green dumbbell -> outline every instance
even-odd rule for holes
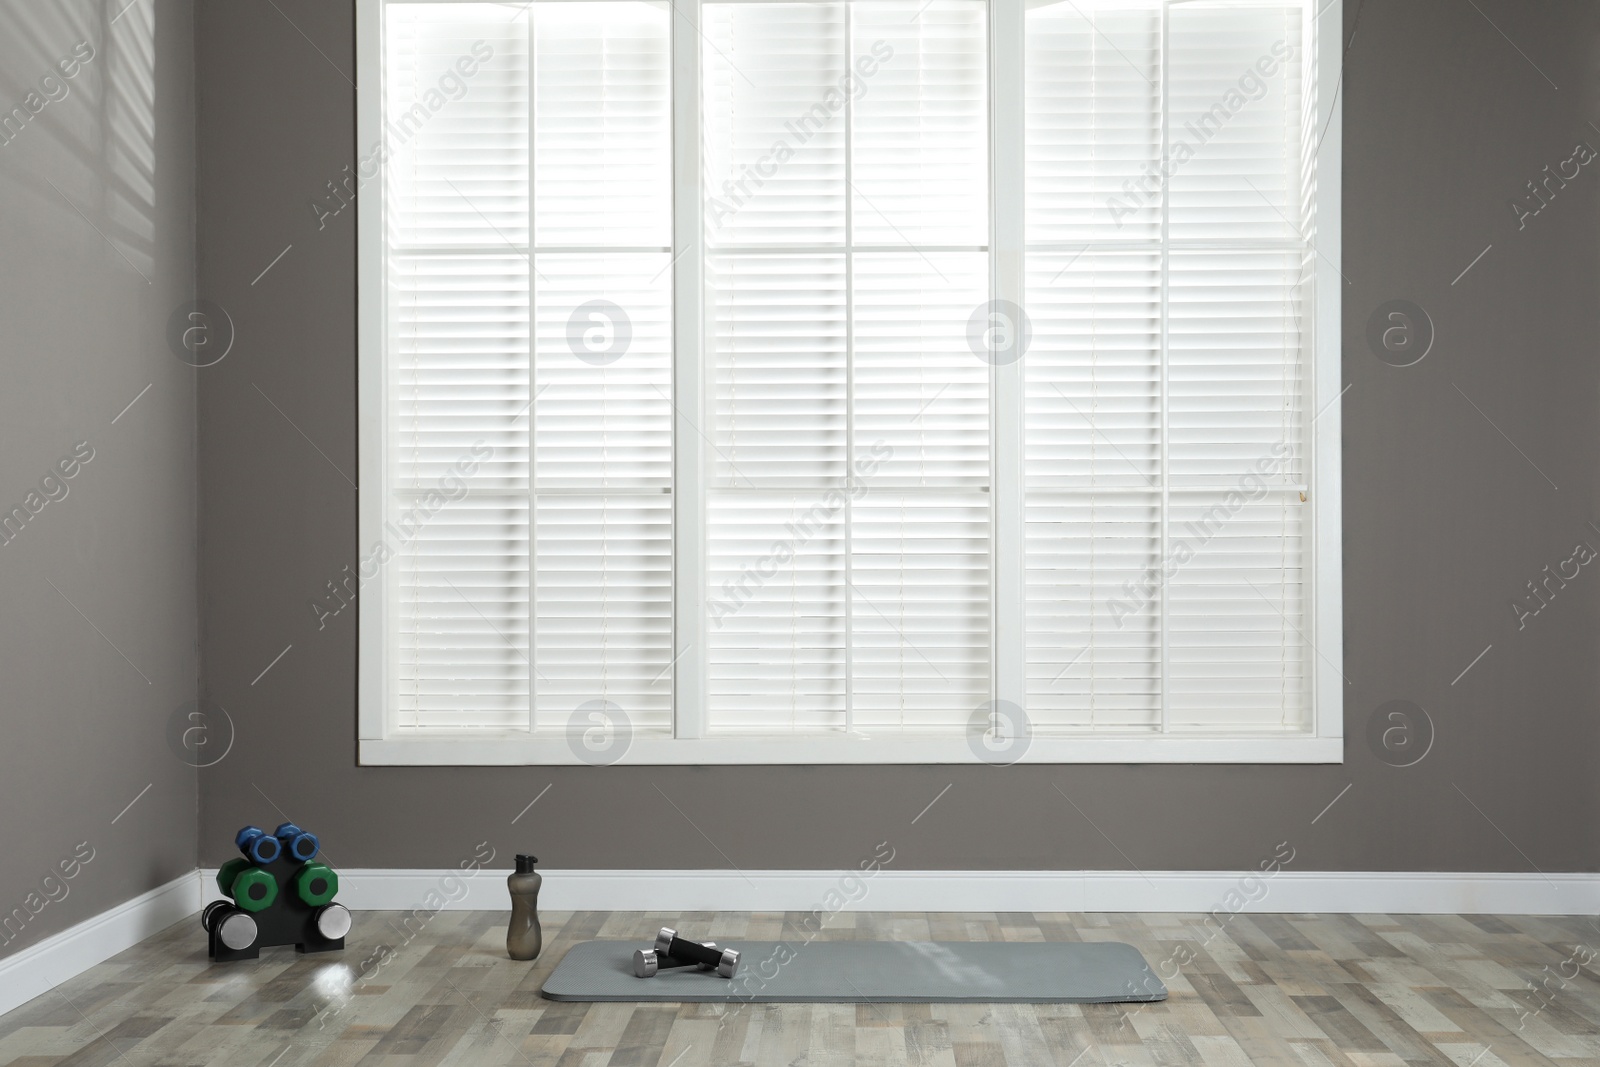
[[[277,882],[269,872],[260,868],[253,867],[238,874],[233,880],[230,891],[230,896],[239,907],[247,911],[258,912],[270,907],[276,899],[278,892]]]
[[[216,880],[219,890],[225,895],[230,895],[233,881],[242,872],[251,868],[252,864],[243,858],[239,857],[227,861],[219,870],[216,876]]]
[[[322,863],[309,863],[298,872],[295,879],[296,892],[303,902],[314,907],[322,906],[332,901],[338,890],[339,883],[337,873]]]

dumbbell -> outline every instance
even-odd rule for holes
[[[339,886],[338,876],[332,869],[321,863],[309,863],[300,869],[294,880],[297,895],[305,903],[314,907],[329,904],[337,893]]]
[[[282,850],[282,845],[278,838],[267,834],[256,826],[246,826],[236,833],[236,844],[246,857],[254,863],[261,865],[269,864],[278,858]]]
[[[324,937],[330,940],[340,939],[348,933],[352,924],[352,918],[349,912],[343,905],[332,903],[320,908],[315,914],[315,925],[318,932]]]
[[[210,901],[203,909],[200,915],[200,926],[209,933],[209,922],[214,913],[221,908],[231,906],[231,902],[223,899]]]
[[[732,979],[738,967],[740,954],[735,948],[721,950],[677,937],[675,930],[664,927],[659,931],[654,947],[657,956],[669,956],[714,968],[721,977]]]
[[[236,857],[223,864],[216,875],[216,883],[220,891],[225,895],[231,895],[231,889],[233,881],[238,875],[252,868],[250,861],[241,857]]]
[[[259,867],[251,867],[235,876],[230,887],[229,894],[240,908],[253,912],[263,911],[274,903],[278,895],[278,883],[271,873]]]
[[[315,834],[304,831],[293,823],[286,822],[279,825],[273,833],[274,838],[278,841],[284,851],[292,858],[301,862],[308,862],[316,856],[319,850],[319,841]]]
[[[246,949],[255,942],[258,935],[258,927],[251,915],[225,900],[216,900],[207,905],[201,915],[201,924],[208,934],[214,934],[228,948],[236,951]]]
[[[720,954],[716,962],[709,963],[675,957],[671,954],[670,947],[676,931],[663,927],[658,933],[656,941],[651,950],[658,958],[673,961],[669,966],[679,966],[692,963],[700,970],[713,970],[720,961]],[[716,943],[711,941],[701,943],[685,942],[687,944],[699,944],[708,949],[717,949]]]
[[[634,954],[634,972],[637,977],[644,978],[652,977],[660,970],[694,965],[703,970],[710,969],[704,964],[697,964],[691,960],[675,958],[660,952],[653,948],[637,950]],[[717,948],[714,942],[705,942],[704,947],[711,949]]]

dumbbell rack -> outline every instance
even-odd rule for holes
[[[240,843],[245,859],[232,861],[218,872],[218,886],[231,899],[214,901],[203,913],[201,921],[208,934],[208,954],[215,963],[258,958],[262,947],[294,945],[298,953],[335,951],[344,949],[343,930],[349,929],[348,911],[331,901],[339,886],[336,872],[316,862],[315,837],[310,836],[313,850],[306,858],[295,857],[290,848],[282,848],[274,858],[264,863],[250,852],[249,839]],[[255,937],[249,944],[236,948],[225,943],[223,928],[226,921],[246,915],[255,925]],[[340,936],[330,938],[323,929],[341,930]],[[266,876],[271,879],[276,891],[266,888]],[[238,836],[243,839],[252,828],[246,827]],[[289,827],[296,835],[302,831]]]

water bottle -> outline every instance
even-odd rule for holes
[[[541,875],[533,869],[538,860],[533,855],[519,854],[515,856],[516,870],[507,878],[512,906],[507,938],[507,953],[514,960],[529,961],[537,958],[542,948],[542,934],[537,913],[537,897],[542,881]]]

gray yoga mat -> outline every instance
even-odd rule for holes
[[[932,942],[814,941],[806,943],[759,941],[728,942],[743,953],[738,973],[730,980],[691,966],[664,970],[648,980],[634,977],[632,955],[642,942],[588,941],[572,947],[543,984],[542,996],[555,1001],[596,1002],[876,1002],[921,1003],[936,1002],[1099,1003],[1161,1001],[1168,996],[1164,985],[1133,946],[1115,942]],[[782,955],[773,954],[781,943],[787,947]]]

